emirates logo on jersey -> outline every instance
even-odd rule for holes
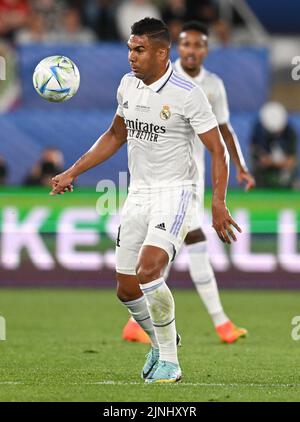
[[[163,120],[168,120],[171,116],[171,114],[170,109],[168,105],[164,105],[161,112],[160,113],[160,118]]]

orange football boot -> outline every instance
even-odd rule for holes
[[[248,333],[247,329],[237,327],[230,321],[226,322],[226,323],[219,325],[216,327],[216,331],[219,337],[223,343],[232,343],[236,342],[239,338],[241,338],[245,337]]]
[[[122,336],[123,340],[131,342],[137,342],[147,344],[152,344],[148,335],[133,318],[130,318],[123,330]]]

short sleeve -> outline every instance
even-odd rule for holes
[[[116,114],[123,118],[124,118],[123,107],[124,86],[124,81],[125,77],[123,77],[118,88],[117,93],[117,99],[118,105],[117,109]]]
[[[200,87],[195,87],[190,91],[185,100],[184,107],[184,113],[185,117],[189,122],[196,134],[204,133],[215,127],[219,126],[218,125],[215,115],[213,114],[211,105],[210,105],[206,96]]]
[[[214,114],[215,114],[218,124],[221,125],[229,122],[229,110],[226,92],[223,82],[221,79],[219,79],[216,88],[216,94],[213,102],[212,103],[212,109]]]

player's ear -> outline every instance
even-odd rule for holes
[[[158,56],[161,61],[164,61],[168,58],[169,50],[168,48],[160,47],[157,51]]]

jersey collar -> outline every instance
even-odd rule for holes
[[[149,85],[145,85],[143,81],[141,80],[139,81],[138,88],[144,88],[144,87],[148,88],[157,93],[161,90],[168,81],[171,76],[171,75],[173,72],[172,66],[170,60],[168,63],[167,69],[165,73],[161,78]]]
[[[179,58],[175,61],[174,66],[174,70],[183,75],[194,82],[196,81],[200,84],[203,80],[207,71],[206,70],[202,65],[202,67],[200,72],[196,77],[192,77],[186,73],[182,67],[180,60],[180,58]]]

